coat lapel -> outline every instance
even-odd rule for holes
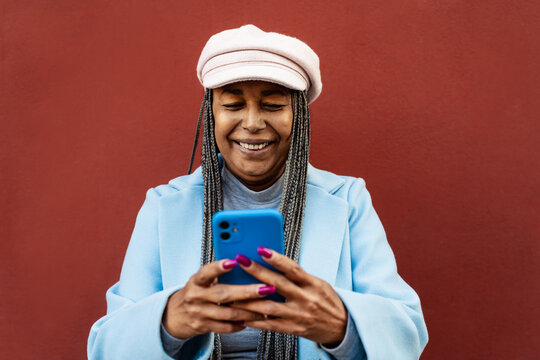
[[[310,166],[308,173],[308,182],[305,213],[299,263],[307,272],[326,281],[331,285],[335,284],[341,251],[348,220],[348,205],[346,201],[333,195],[332,192],[343,184],[343,180],[336,175],[318,170]]]
[[[190,180],[196,181],[182,181],[188,177],[181,180],[176,179],[171,182],[171,186],[177,187],[178,191],[172,195],[162,198],[160,205],[160,221],[159,225],[162,271],[162,279],[164,288],[185,284],[188,280],[200,267],[202,228],[203,204],[203,189],[200,171],[196,171]]]

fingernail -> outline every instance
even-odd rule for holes
[[[274,286],[263,286],[259,288],[258,289],[258,294],[261,295],[267,295],[272,294],[276,292],[276,290]]]
[[[247,267],[251,265],[251,260],[245,256],[241,254],[237,254],[236,259],[240,264]]]
[[[224,269],[229,269],[234,268],[237,264],[237,260],[233,259],[227,259],[229,260],[225,260],[222,265]]]
[[[269,258],[273,255],[272,254],[271,250],[261,246],[257,248],[257,253],[262,256],[268,258]]]

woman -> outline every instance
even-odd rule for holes
[[[107,291],[108,314],[93,325],[89,338],[88,353],[90,359],[178,358],[187,359],[227,358],[294,359],[417,359],[428,340],[417,294],[397,275],[395,262],[363,180],[339,176],[313,168],[308,163],[310,130],[308,104],[317,98],[322,88],[317,55],[300,40],[276,33],[267,33],[250,25],[216,34],[208,41],[199,59],[198,76],[206,90],[199,120],[204,119],[202,166],[193,173],[148,191],[146,200],[139,213],[123,266],[120,281]],[[234,259],[214,261],[210,227],[212,215],[223,208],[279,208],[284,218],[285,256],[264,248],[258,249],[263,259],[281,272],[273,272],[240,254]],[[238,265],[259,280],[260,284],[238,286],[217,284],[216,278]],[[260,298],[275,291],[286,297],[286,303],[277,303]]]

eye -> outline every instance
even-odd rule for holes
[[[270,103],[264,103],[262,104],[264,108],[270,111],[276,111],[281,109],[285,107],[286,105]]]
[[[222,106],[229,110],[237,110],[241,109],[244,105],[244,103],[238,102],[234,102],[236,103],[231,103],[223,104]]]

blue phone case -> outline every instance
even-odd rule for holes
[[[251,209],[249,210],[226,210],[218,212],[213,216],[212,225],[214,248],[216,260],[227,259],[234,259],[240,253],[251,259],[272,270],[277,271],[274,267],[266,263],[257,252],[257,247],[262,246],[284,254],[283,222],[282,215],[275,209]],[[238,266],[227,273],[222,275],[218,279],[218,283],[241,285],[257,283],[262,283]],[[284,298],[276,293],[266,297],[266,299],[283,302]]]

